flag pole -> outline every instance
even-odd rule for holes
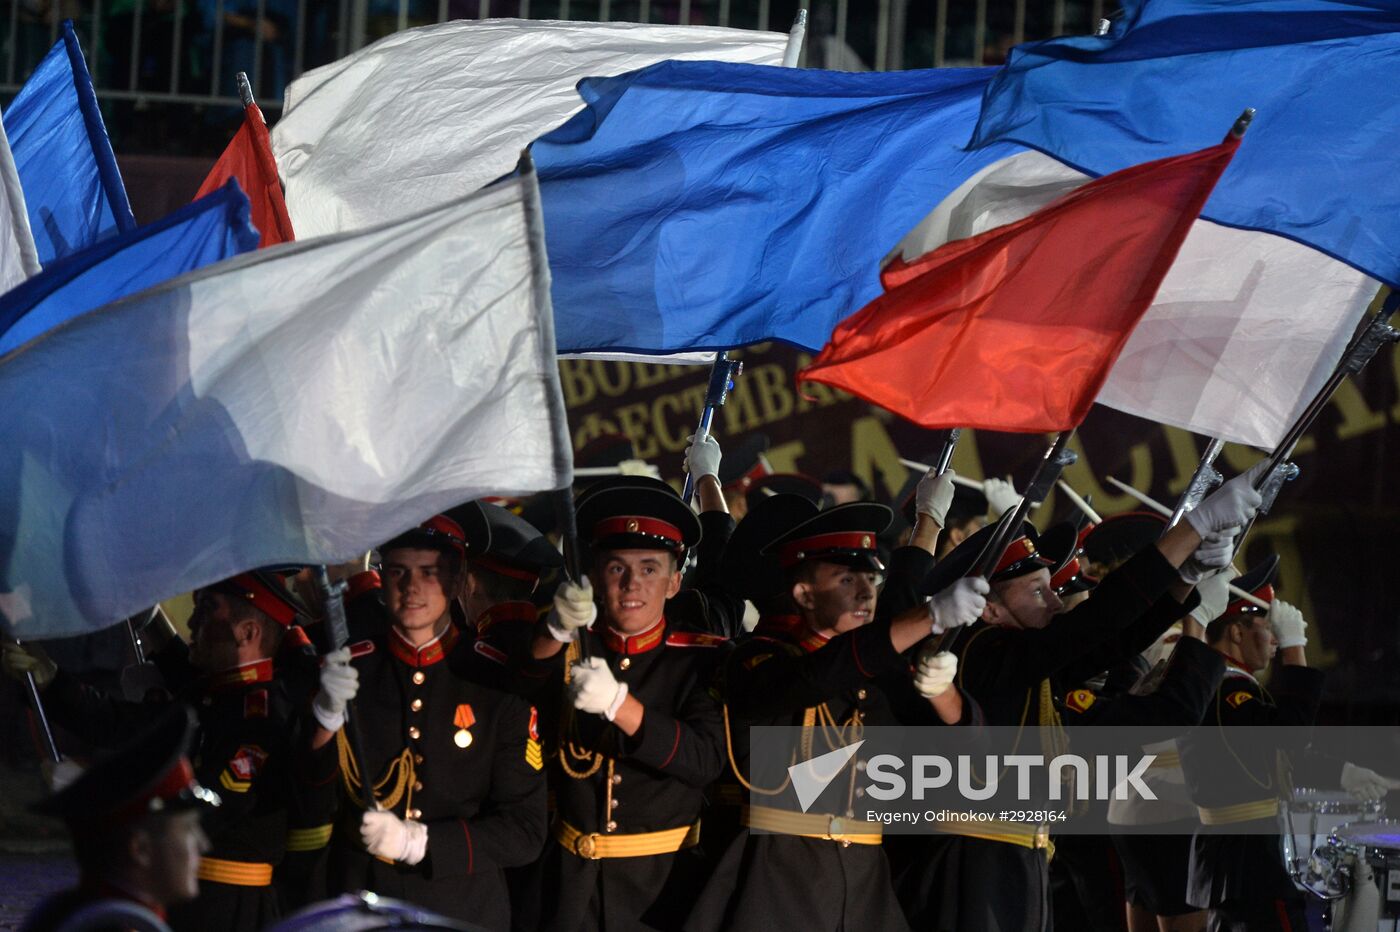
[[[965,575],[988,577],[1032,507],[1044,502],[1063,469],[1077,461],[1077,454],[1067,448],[1067,444],[1074,431],[1072,429],[1059,432],[1040,462],[1016,508],[1002,515],[991,538],[981,551],[971,571]],[[947,634],[939,649],[947,652],[953,649],[963,628],[957,628]]]
[[[254,104],[255,102],[250,81],[246,72],[240,71],[235,74],[236,85],[242,104],[246,108]]]
[[[1142,492],[1112,477],[1108,477],[1106,481],[1113,485],[1121,491],[1162,515],[1170,517],[1173,512],[1164,505]],[[1242,599],[1258,607],[1267,609],[1270,604],[1248,592],[1233,585],[1229,585],[1229,591],[1234,597]]]
[[[522,152],[516,169],[523,182],[527,233],[532,260],[539,268],[548,269],[548,257],[545,250],[544,226],[537,174],[530,151],[527,147]],[[555,512],[556,522],[559,528],[566,575],[573,583],[580,584],[583,577],[582,558],[578,535],[573,486],[571,482],[549,493]],[[577,641],[582,659],[589,660],[590,650],[587,637],[579,637]],[[536,296],[543,302],[549,302],[549,293],[547,283],[541,295]]]
[[[1185,515],[1200,503],[1208,492],[1223,481],[1223,477],[1213,466],[1214,462],[1223,448],[1225,441],[1213,438],[1202,456],[1186,488],[1168,519],[1167,529],[1174,527]]]
[[[951,428],[935,463],[937,470],[936,475],[940,476],[947,472],[956,446],[960,438],[961,430],[957,428]]]
[[[332,583],[326,566],[322,564],[316,567],[316,578],[323,597],[326,622],[333,651],[347,646],[349,639],[348,622],[344,605],[344,597],[348,587],[344,580]],[[376,811],[381,808],[374,794],[375,773],[369,768],[368,759],[363,742],[363,734],[356,721],[354,700],[348,700],[345,705],[343,729],[346,733],[355,764],[359,771],[367,811]]]
[[[62,762],[64,758],[58,748],[45,710],[37,683],[32,672],[26,672],[25,677],[26,690],[42,735],[46,749],[52,762],[56,764]],[[22,641],[16,638],[12,641],[17,645],[22,645]]]
[[[710,435],[716,408],[725,404],[729,392],[742,371],[742,361],[731,359],[727,350],[718,352],[712,365],[705,400],[694,436],[694,442],[698,444]],[[782,67],[796,67],[800,56],[807,26],[807,9],[799,9],[791,26],[782,61]],[[694,476],[688,472],[683,483],[682,499],[689,505],[694,497]]]
[[[922,473],[926,473],[935,468],[933,465],[902,457],[898,461],[906,467]],[[955,474],[953,480],[954,484],[982,491],[985,485],[981,481]]]

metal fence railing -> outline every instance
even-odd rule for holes
[[[809,29],[801,65],[847,70],[877,70],[999,63],[1012,44],[1061,34],[1090,32],[1105,11],[1105,0],[0,0],[0,98],[8,99],[56,39],[61,19],[74,19],[100,99],[148,107],[159,104],[238,107],[234,73],[247,71],[263,109],[278,110],[285,85],[305,70],[333,60],[397,30],[448,20],[511,16],[527,18],[702,24],[785,30],[800,6],[809,8]]]

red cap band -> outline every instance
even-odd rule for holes
[[[297,615],[297,610],[286,600],[270,589],[252,573],[244,573],[231,578],[225,585],[235,588],[258,609],[278,623],[284,626],[290,625]]]
[[[1051,587],[1057,589],[1065,585],[1081,573],[1081,565],[1077,556],[1070,559],[1068,563],[1052,576],[1051,583]]]
[[[668,522],[647,516],[615,516],[603,520],[594,525],[593,536],[595,540],[622,534],[641,534],[673,541],[678,547],[683,545],[683,536],[679,528]]]
[[[797,539],[783,544],[779,552],[779,562],[785,569],[794,566],[810,556],[814,557],[823,552],[835,550],[874,550],[876,545],[876,535],[868,531],[854,531],[850,532],[835,532]]]
[[[173,765],[148,792],[122,806],[103,819],[113,824],[119,824],[145,815],[160,808],[151,806],[152,801],[174,799],[196,786],[194,773],[190,761],[182,754]]]
[[[521,581],[533,584],[537,583],[539,579],[539,574],[522,568],[512,566],[487,556],[475,556],[470,559],[472,564],[494,573]]]
[[[1228,605],[1222,617],[1263,612],[1262,608],[1240,598],[1235,598]],[[1272,603],[1275,597],[1275,592],[1272,584],[1266,584],[1253,591],[1251,594],[1265,602]]]
[[[1020,537],[1013,541],[1008,546],[990,575],[994,576],[1008,569],[1014,565],[1037,555],[1034,543],[1027,537]]]
[[[723,486],[725,490],[735,489],[746,490],[757,481],[770,475],[770,471],[761,459],[749,470],[745,474]]]

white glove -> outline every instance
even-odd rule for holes
[[[348,645],[323,656],[319,675],[320,689],[312,703],[313,714],[317,722],[328,731],[335,732],[344,726],[347,703],[354,698],[358,690],[358,670],[351,665],[351,652]]]
[[[428,838],[428,828],[424,823],[401,819],[390,811],[366,811],[362,816],[360,831],[363,844],[370,855],[412,865],[420,863],[426,854]]]
[[[947,512],[953,499],[955,473],[950,469],[941,476],[936,475],[936,470],[932,469],[917,483],[915,499],[915,509],[917,514],[927,516],[941,527],[945,526]]]
[[[695,435],[690,435],[687,439],[691,442],[686,451],[684,461],[684,470],[692,475],[693,479],[698,482],[704,476],[718,476],[718,471],[721,460],[721,449],[714,437],[707,433],[700,441],[696,441]]]
[[[983,491],[988,503],[988,518],[994,521],[1007,512],[1012,511],[1019,505],[1021,498],[1010,481],[994,478],[986,478],[983,483]]]
[[[1343,789],[1360,800],[1375,800],[1384,797],[1388,791],[1400,789],[1400,780],[1388,778],[1372,770],[1349,763],[1344,763],[1340,781]]]
[[[68,787],[84,773],[85,768],[70,758],[66,758],[54,763],[45,760],[41,764],[41,774],[50,791],[56,793]]]
[[[627,685],[617,681],[604,659],[593,657],[573,665],[568,690],[572,705],[581,711],[599,714],[612,721],[628,695]]]
[[[1192,585],[1196,585],[1228,566],[1235,551],[1240,527],[1232,527],[1203,536],[1202,542],[1180,567],[1180,577],[1182,581]]]
[[[1305,646],[1307,642],[1306,630],[1307,624],[1300,610],[1285,601],[1274,599],[1268,613],[1268,620],[1279,649]]]
[[[932,633],[937,634],[972,623],[980,618],[986,606],[986,596],[990,589],[987,580],[981,577],[965,577],[935,594],[930,601],[929,610],[932,623]]]
[[[1253,484],[1263,472],[1269,461],[1265,460],[1227,482],[1208,496],[1194,509],[1186,513],[1185,520],[1204,538],[1215,532],[1246,525],[1255,515],[1262,501],[1260,494],[1253,489]]]
[[[9,641],[0,643],[0,649],[3,653],[0,664],[5,674],[15,680],[25,682],[27,673],[32,675],[36,686],[41,689],[53,680],[57,672],[57,666],[42,648],[34,644],[22,645]]]
[[[587,577],[583,576],[578,584],[565,580],[558,588],[554,597],[554,606],[548,614],[546,623],[551,636],[557,641],[569,643],[575,640],[580,629],[590,627],[597,618],[597,610],[592,587]]]
[[[931,643],[926,643],[918,653],[913,681],[916,688],[925,698],[933,699],[947,691],[955,680],[958,664],[957,656],[947,651],[935,652]]]
[[[1224,613],[1231,600],[1229,586],[1236,574],[1228,565],[1222,571],[1206,577],[1196,585],[1196,592],[1201,602],[1190,612],[1190,616],[1199,624],[1204,627]]]

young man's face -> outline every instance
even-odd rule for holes
[[[989,599],[983,617],[990,623],[1015,628],[1035,630],[1046,627],[1056,613],[1062,610],[1063,604],[1050,585],[1049,569],[1041,568],[1034,572],[991,584],[995,599]]]
[[[680,591],[681,575],[677,559],[667,551],[637,549],[608,551],[600,555],[596,562],[595,584],[601,588],[602,610],[606,623],[616,631],[628,635],[642,632],[653,626],[663,615],[666,601]]]
[[[447,615],[450,599],[456,595],[447,591],[451,586],[444,555],[436,549],[420,548],[396,548],[382,554],[383,564],[382,581],[385,604],[392,623],[406,633],[421,632],[432,629]]]
[[[200,824],[200,813],[196,810],[187,810],[160,817],[147,833],[145,857],[154,889],[150,891],[161,904],[172,904],[194,899],[198,894],[198,871],[201,855],[209,850],[210,844]]]
[[[881,576],[875,572],[827,562],[816,562],[807,576],[794,584],[792,594],[807,623],[814,631],[839,633],[851,630],[869,622],[873,619]]]
[[[1239,660],[1251,671],[1259,671],[1268,667],[1277,650],[1277,643],[1273,635],[1267,616],[1263,614],[1255,614],[1247,617],[1245,621],[1231,626],[1229,630],[1229,638],[1234,656]]]
[[[224,593],[206,590],[199,592],[189,624],[191,634],[190,651],[190,663],[202,673],[212,673],[230,669],[239,664],[239,652],[233,617],[233,607],[231,597]]]

